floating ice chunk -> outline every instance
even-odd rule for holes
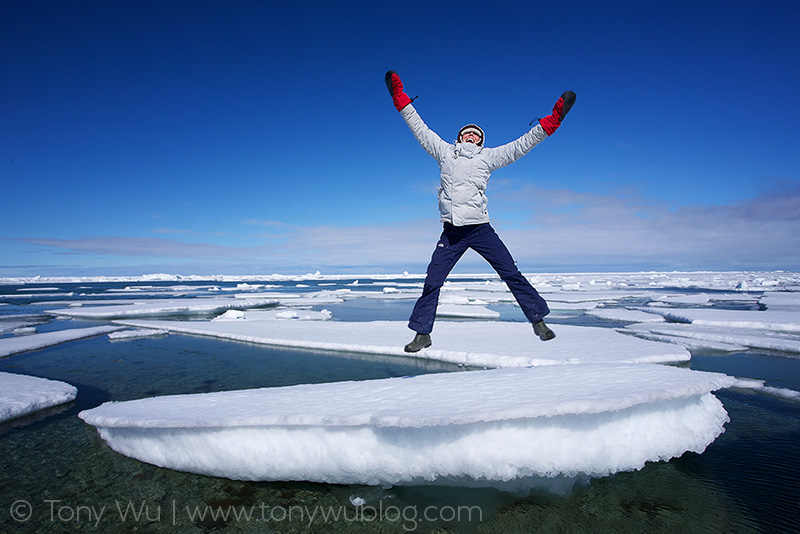
[[[737,379],[733,387],[745,389],[750,389],[759,390],[774,395],[793,400],[800,400],[800,392],[786,388],[780,388],[769,386],[767,386],[764,380],[744,378],[737,378]]]
[[[21,329],[31,327],[45,323],[46,323],[50,320],[50,316],[41,314],[23,314],[19,315],[0,316],[0,334],[8,332],[12,332]]]
[[[113,341],[139,339],[139,338],[165,336],[169,334],[168,330],[146,329],[135,329],[131,330],[127,330],[112,332],[108,334],[109,339]]]
[[[140,301],[125,305],[85,307],[78,309],[62,309],[54,310],[47,312],[55,315],[64,316],[97,319],[107,319],[172,316],[201,315],[219,313],[229,309],[242,309],[255,308],[275,305],[277,301],[257,299],[252,300],[224,298],[188,298],[176,300],[154,300]]]
[[[705,293],[701,293],[697,294],[691,294],[669,295],[660,296],[655,300],[669,304],[692,305],[710,305],[710,301],[709,296]]]
[[[487,322],[438,322],[433,333],[433,346],[411,356],[403,350],[410,332],[403,321],[352,322],[323,321],[307,322],[284,321],[279,323],[244,321],[223,322],[177,321],[119,321],[118,323],[136,327],[165,329],[176,332],[202,335],[270,345],[329,351],[391,355],[444,361],[473,366],[502,367],[519,367],[568,363],[657,363],[689,361],[690,353],[683,347],[641,339],[605,328],[553,325],[558,337],[544,344],[535,337],[530,324],[497,321]]]
[[[14,354],[27,351],[39,349],[69,341],[92,337],[104,334],[121,329],[121,327],[115,326],[100,326],[96,327],[82,328],[34,334],[22,337],[8,338],[0,338],[0,357],[5,357]]]
[[[349,290],[339,290],[335,291],[324,291],[313,293],[264,293],[235,295],[235,298],[248,299],[266,299],[284,306],[300,306],[319,305],[336,304],[344,302],[343,296],[349,294]]]
[[[549,303],[554,302],[578,303],[587,302],[616,302],[623,298],[649,298],[653,295],[651,292],[639,291],[625,291],[613,290],[597,291],[593,290],[583,291],[555,291],[547,290],[542,292]]]
[[[28,335],[33,334],[37,332],[37,327],[33,326],[28,326],[30,327],[22,327],[14,329],[13,332],[14,335]]]
[[[244,480],[304,480],[340,484],[412,484],[470,480],[472,485],[487,485],[530,477],[597,476],[642,468],[647,461],[667,460],[689,451],[701,453],[724,429],[728,413],[710,391],[734,385],[734,377],[657,365],[579,365],[541,368],[459,372],[358,382],[345,382],[154,398],[107,404],[79,414],[84,421],[97,427],[102,438],[117,452],[165,468]]]
[[[211,320],[216,322],[235,321],[246,321],[250,322],[263,321],[290,320],[301,320],[305,321],[314,320],[328,320],[332,317],[332,313],[327,310],[316,311],[308,310],[298,310],[282,308],[283,309],[261,310],[248,310],[246,313],[238,310],[230,310]]]
[[[632,310],[620,308],[604,308],[602,309],[594,309],[585,311],[588,314],[602,319],[626,322],[639,323],[646,323],[653,322],[662,323],[666,321],[662,316],[638,310]]]
[[[228,321],[245,320],[245,313],[240,310],[227,310],[222,314],[212,319],[212,321]]]
[[[0,421],[10,420],[37,411],[75,400],[78,390],[73,386],[62,382],[24,375],[0,372]]]

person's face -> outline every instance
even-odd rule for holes
[[[480,135],[473,131],[467,131],[461,135],[461,143],[469,143],[478,144],[481,139]]]

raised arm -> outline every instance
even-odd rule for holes
[[[452,149],[452,145],[443,140],[440,136],[430,129],[420,116],[412,104],[413,99],[409,98],[404,91],[402,82],[396,72],[389,70],[385,76],[385,81],[394,104],[418,141],[425,150],[433,157],[439,161],[443,158],[448,149]]]
[[[576,94],[571,91],[565,91],[555,104],[552,114],[539,120],[537,124],[525,134],[516,140],[495,148],[488,149],[490,164],[494,170],[510,164],[529,152],[533,147],[556,131],[576,100]]]

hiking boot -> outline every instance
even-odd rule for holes
[[[554,339],[556,335],[542,320],[532,323],[535,334],[543,341]]]
[[[405,352],[414,353],[431,346],[431,338],[429,334],[421,334],[417,333],[413,341],[404,347]]]

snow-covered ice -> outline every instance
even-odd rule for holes
[[[701,453],[724,429],[728,413],[710,391],[734,385],[734,377],[657,365],[578,365],[447,373],[357,382],[344,382],[153,398],[106,404],[80,414],[116,452],[171,469],[246,480],[305,480],[342,484],[394,484],[436,482],[466,478],[485,485],[527,478],[588,475],[597,476],[642,468],[646,462],[666,460],[690,451]]]
[[[348,294],[349,290],[340,290],[338,291],[325,291],[313,293],[277,293],[275,292],[236,294],[233,298],[251,300],[255,299],[265,299],[284,306],[307,306],[336,304],[344,302],[343,296]]]
[[[22,352],[39,349],[66,342],[100,335],[122,329],[118,326],[101,326],[95,327],[79,328],[35,334],[20,337],[6,338],[0,338],[0,357],[4,357]]]
[[[51,320],[49,316],[41,314],[23,314],[19,315],[0,316],[0,334],[17,331],[45,323]]]
[[[229,310],[211,320],[215,322],[246,321],[269,321],[292,320],[301,320],[305,321],[316,320],[330,320],[333,314],[327,310],[314,311],[312,310],[298,310],[282,307],[280,308],[265,310],[249,310],[245,311],[237,310]]]
[[[662,315],[669,320],[696,325],[711,326],[718,326],[730,328],[741,328],[800,333],[800,311],[769,310],[763,311],[730,310],[720,309],[674,308],[649,308],[645,311]]]
[[[44,409],[59,405],[74,400],[77,395],[77,390],[74,386],[61,382],[31,376],[0,372],[0,422],[17,418]]]
[[[666,321],[662,316],[637,310],[632,310],[621,308],[597,308],[599,309],[588,310],[585,312],[589,315],[595,316],[602,319],[625,322],[638,323],[662,323]]]
[[[795,353],[800,353],[800,335],[767,331],[755,328],[727,328],[723,326],[707,326],[692,324],[677,323],[645,324],[628,325],[625,329],[651,339],[668,339],[673,342],[685,345],[690,342],[692,346],[721,350],[736,351],[752,348]]]
[[[766,307],[767,311],[786,311],[800,314],[800,292],[772,292],[764,295],[760,298],[759,302]]]
[[[259,299],[248,300],[231,298],[187,298],[174,300],[146,300],[119,305],[105,306],[97,306],[51,310],[47,312],[54,315],[77,318],[98,319],[106,320],[124,318],[153,317],[189,315],[201,315],[217,313],[221,313],[229,309],[242,309],[255,308],[275,305],[278,301]]]
[[[436,315],[440,317],[453,317],[468,318],[491,319],[496,319],[500,317],[500,313],[482,306],[471,304],[453,304],[441,303],[437,308]]]
[[[739,388],[760,390],[773,395],[789,399],[800,400],[800,391],[783,388],[779,388],[767,386],[764,380],[750,379],[743,379],[739,378],[736,382],[733,387]]]
[[[710,305],[710,299],[707,293],[700,293],[696,294],[665,295],[656,298],[655,300],[659,302],[671,304],[706,306]]]
[[[558,337],[544,344],[534,335],[530,324],[494,321],[438,322],[433,333],[433,346],[412,355],[404,352],[403,347],[410,339],[412,334],[403,321],[350,322],[326,321],[211,321],[205,322],[193,321],[125,320],[118,323],[139,328],[163,329],[173,332],[202,335],[268,345],[352,353],[366,353],[430,359],[472,366],[505,367],[589,363],[662,363],[688,361],[691,356],[686,349],[673,344],[650,341],[619,333],[611,329],[560,325],[553,327]]]
[[[109,339],[114,341],[139,339],[141,338],[162,336],[170,333],[166,330],[142,329],[134,329],[130,330],[124,330],[112,332],[108,334]]]

